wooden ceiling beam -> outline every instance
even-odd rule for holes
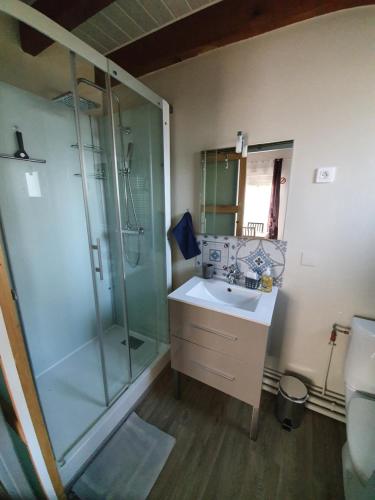
[[[112,0],[36,0],[32,7],[44,14],[57,23],[70,31],[78,26],[114,1]],[[35,56],[44,50],[54,42],[51,39],[34,29],[24,23],[20,23],[20,36],[21,46],[24,51]]]
[[[248,38],[294,23],[335,11],[375,3],[369,0],[232,0],[225,0],[197,12],[114,51],[107,56],[134,76],[140,76],[197,55],[209,50]]]

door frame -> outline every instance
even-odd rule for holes
[[[47,498],[66,498],[40,406],[24,339],[7,268],[4,249],[0,246],[0,347],[1,367],[31,458],[42,488]],[[168,102],[120,67],[71,33],[47,17],[30,6],[17,0],[0,0],[0,11],[32,27],[93,64],[106,73],[108,72],[120,82],[142,96],[162,110],[163,122],[164,183],[166,262],[167,289],[170,290],[172,285],[172,274],[171,251],[167,235],[171,224],[170,173],[170,131],[169,116],[170,110]]]

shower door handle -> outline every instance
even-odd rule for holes
[[[95,267],[95,271],[99,273],[100,279],[101,280],[103,280],[103,269],[102,260],[101,247],[101,243],[99,238],[97,238],[96,243],[97,241],[96,245],[92,245],[92,249],[95,250],[97,250],[98,254],[98,267]]]

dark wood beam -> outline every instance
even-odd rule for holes
[[[35,0],[37,1],[31,6],[70,31],[72,30],[104,8],[113,2],[113,0]],[[24,23],[20,23],[20,36],[21,46],[24,51],[32,55],[37,55],[54,42],[52,40]]]
[[[107,56],[135,76],[140,76],[197,55],[206,51],[261,34],[294,23],[331,12],[358,6],[373,4],[375,1],[367,0],[223,0],[223,1],[182,19],[168,26],[146,36],[111,53]]]

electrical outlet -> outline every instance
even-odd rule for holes
[[[327,183],[334,182],[336,171],[336,167],[320,167],[315,170],[315,182],[318,183]]]

